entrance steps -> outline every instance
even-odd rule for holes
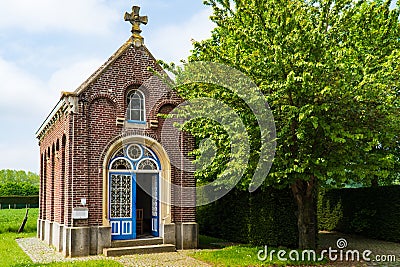
[[[175,246],[170,244],[163,244],[163,238],[147,238],[145,239],[139,239],[123,241],[113,241],[111,248],[103,248],[103,254],[107,257],[116,257],[125,255],[140,254],[162,253],[167,252],[175,252]]]

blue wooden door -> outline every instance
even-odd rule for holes
[[[151,177],[152,181],[152,216],[151,221],[152,235],[156,237],[159,237],[159,187],[159,175],[154,173]]]
[[[131,173],[110,173],[109,178],[110,179],[109,184],[109,214],[110,222],[112,230],[112,240],[127,240],[136,238],[136,186],[135,175]]]

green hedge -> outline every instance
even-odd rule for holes
[[[0,207],[1,209],[14,208],[24,208],[28,207],[33,208],[38,208],[39,206],[39,197],[40,196],[37,195],[33,196],[4,196],[0,197]]]
[[[350,189],[338,189],[321,191],[319,195],[318,209],[319,230],[336,230],[344,233],[355,234],[359,234],[367,237],[396,242],[400,242],[400,186],[388,186],[386,187],[377,187]]]
[[[0,184],[0,196],[27,196],[38,195],[39,193],[39,185],[35,185],[28,182],[5,182],[7,183]]]
[[[296,215],[297,209],[291,190],[279,190],[272,188],[267,188],[262,191],[258,191],[250,197],[251,208],[249,240],[251,244],[258,245],[283,246],[297,248],[298,246],[298,236],[297,219]]]
[[[280,190],[269,188],[251,193],[235,189],[219,200],[206,206],[198,207],[197,212],[197,220],[199,224],[200,233],[216,237],[235,242],[246,243],[263,246],[265,245],[276,246],[297,247],[298,239],[296,212],[296,208],[291,191],[287,190]]]

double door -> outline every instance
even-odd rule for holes
[[[112,240],[128,240],[137,238],[136,223],[137,222],[136,213],[137,208],[140,208],[144,210],[144,222],[150,222],[150,231],[153,236],[158,237],[159,233],[159,175],[154,173],[116,172],[110,172],[109,177],[109,217],[112,230]],[[151,214],[150,216],[146,216],[146,214]],[[141,207],[137,206],[138,202]]]

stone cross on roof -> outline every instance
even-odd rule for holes
[[[146,25],[148,22],[148,17],[146,16],[141,16],[139,15],[140,7],[138,6],[133,6],[132,9],[132,13],[130,13],[126,12],[124,18],[125,21],[129,21],[132,25],[132,31],[131,29],[132,34],[132,38],[136,47],[138,47],[142,46],[144,42],[144,38],[139,34],[143,31],[141,31],[140,26],[142,24]]]

